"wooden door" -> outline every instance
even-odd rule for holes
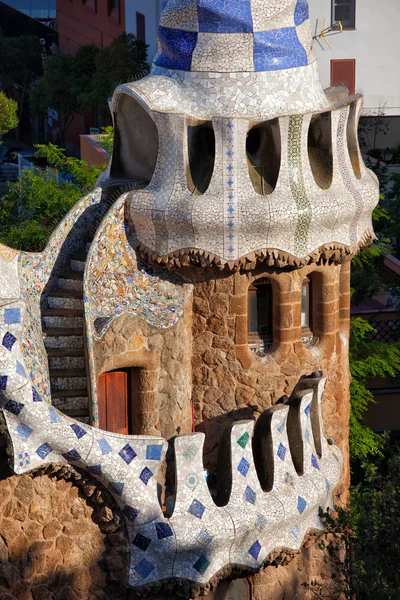
[[[115,371],[100,375],[98,381],[98,399],[99,421],[99,428],[108,431],[121,434],[129,434],[129,417],[128,406],[129,402],[128,385],[128,374],[123,371]]]

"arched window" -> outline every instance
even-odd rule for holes
[[[311,277],[308,277],[303,280],[302,286],[301,301],[301,316],[302,338],[303,343],[307,343],[313,338],[312,327],[312,282]]]
[[[264,352],[268,350],[272,343],[272,288],[271,284],[267,278],[261,278],[254,281],[249,288],[248,297],[248,340],[249,348],[255,352]]]

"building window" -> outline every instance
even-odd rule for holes
[[[340,60],[331,60],[331,86],[345,86],[349,90],[349,94],[352,95],[355,93],[355,59],[342,59]]]
[[[118,22],[119,22],[119,15],[120,11],[119,0],[108,0],[108,16],[112,19]]]
[[[307,343],[313,338],[312,327],[312,282],[310,277],[308,277],[303,280],[302,286],[301,301],[301,316],[302,338],[303,343]]]
[[[97,0],[82,0],[82,3],[85,8],[94,12],[97,12]]]
[[[249,288],[248,297],[248,340],[249,348],[255,352],[264,352],[268,350],[272,343],[272,288],[271,284],[267,278],[261,278],[253,282]]]
[[[136,36],[139,41],[146,42],[145,23],[145,15],[141,13],[137,12],[136,13]]]
[[[332,4],[333,13],[333,17],[332,19],[334,23],[341,22],[344,29],[355,29],[355,22],[356,0],[333,0],[333,6]]]

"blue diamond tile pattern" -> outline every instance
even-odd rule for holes
[[[284,422],[282,423],[277,427],[277,431],[280,433],[282,433],[283,432],[285,423]]]
[[[102,473],[101,465],[91,465],[93,466],[88,466],[88,470],[95,474],[100,476]]]
[[[149,538],[139,533],[138,533],[133,540],[133,544],[140,549],[144,551],[146,551],[152,540]]]
[[[247,486],[244,493],[244,499],[250,503],[254,505],[255,505],[256,499],[256,492],[252,490],[252,488],[248,486]]]
[[[294,22],[295,26],[299,26],[300,25],[304,22],[309,19],[309,8],[307,0],[298,0],[296,5],[294,17]]]
[[[20,361],[16,361],[16,373],[23,377],[27,376],[26,375],[26,373],[24,367]]]
[[[194,499],[191,504],[188,510],[188,512],[197,518],[200,519],[202,518],[205,510],[205,506],[199,501],[196,499]]]
[[[248,461],[243,457],[240,462],[237,468],[240,473],[245,477],[246,477],[248,472],[250,468],[250,465]]]
[[[300,514],[302,514],[306,508],[307,504],[306,500],[300,496],[298,496],[298,499],[297,508]]]
[[[187,71],[191,70],[192,59],[193,53],[196,47],[198,34],[195,32],[185,31],[177,29],[171,29],[160,26],[158,34],[158,38],[159,52],[154,61],[157,66],[172,69]]]
[[[203,529],[202,529],[199,534],[197,540],[198,538],[199,543],[204,547],[208,546],[211,542],[213,538],[209,532]]]
[[[194,563],[193,567],[200,575],[204,575],[210,564],[210,561],[203,555]]]
[[[58,414],[54,409],[50,408],[49,407],[49,412],[51,424],[52,423],[60,422],[61,420]]]
[[[140,512],[139,510],[135,508],[128,505],[125,505],[125,506],[122,511],[125,516],[132,522],[134,522],[139,514]]]
[[[14,414],[18,416],[24,407],[24,404],[18,402],[13,400],[9,400],[5,405],[5,409]]]
[[[155,568],[150,562],[145,559],[142,559],[134,568],[137,573],[142,577],[145,579],[154,569]]]
[[[152,471],[147,467],[145,467],[141,472],[139,476],[139,478],[146,486],[153,475]]]
[[[308,58],[306,50],[299,38],[298,31],[302,24],[310,18],[307,0],[298,0],[290,18],[286,17],[286,27],[276,28],[265,26],[265,30],[258,30],[259,13],[255,17],[255,11],[263,10],[253,0],[170,0],[163,10],[163,16],[174,13],[174,24],[169,17],[159,29],[158,40],[158,53],[154,62],[159,67],[184,71],[197,70],[193,66],[193,57],[205,51],[209,54],[209,71],[219,70],[213,67],[212,49],[226,47],[226,53],[231,48],[230,35],[237,37],[241,48],[245,48],[246,58],[251,71],[266,71],[286,69],[308,65]],[[187,22],[187,10],[192,12],[192,20],[189,26]],[[193,11],[195,2],[197,11]]]
[[[83,428],[76,424],[72,424],[71,427],[75,434],[78,439],[82,438],[87,433]]]
[[[162,445],[158,444],[160,445],[148,445],[146,451],[146,459],[149,460],[160,460],[162,453]]]
[[[7,385],[8,377],[4,375],[3,375],[1,376],[0,377],[0,390],[6,390]]]
[[[26,441],[31,434],[33,430],[25,424],[24,423],[20,423],[17,428],[15,432],[18,438],[24,441]]]
[[[299,538],[300,532],[300,528],[297,524],[291,532],[291,534],[297,541]]]
[[[6,332],[4,336],[3,337],[2,344],[5,348],[11,352],[14,344],[16,341],[16,337],[11,334],[10,332]]]
[[[162,539],[166,538],[171,537],[173,536],[173,532],[169,524],[165,523],[161,523],[159,522],[155,524],[155,526],[156,530],[158,539]]]
[[[300,42],[295,27],[287,27],[281,29],[259,32],[254,32],[254,65],[256,71],[267,71],[288,69],[308,65],[308,59],[306,51]]]
[[[311,456],[311,463],[314,468],[318,470],[320,470],[320,468],[317,459],[313,453]]]
[[[262,515],[258,515],[256,521],[256,528],[258,531],[262,531],[267,525],[267,519]]]
[[[99,439],[98,442],[100,448],[103,455],[112,452],[112,448],[108,442],[104,439]]]
[[[137,455],[136,453],[130,445],[131,444],[127,444],[120,450],[119,455],[125,462],[128,466]]]
[[[52,452],[52,448],[49,443],[45,442],[47,443],[42,444],[39,448],[37,448],[36,452],[39,456],[40,458],[44,459]]]
[[[199,25],[199,31],[209,33],[252,33],[253,27],[251,9],[251,0],[197,0]]]
[[[308,417],[310,413],[311,407],[311,403],[309,403],[304,410],[304,412],[306,415]]]
[[[283,461],[285,460],[286,452],[286,448],[283,443],[280,443],[277,452],[277,456]]]
[[[70,460],[73,461],[77,461],[81,459],[81,455],[79,453],[76,449],[71,449],[73,450],[68,451],[65,456]]]
[[[42,400],[41,396],[39,394],[36,389],[32,386],[32,396],[33,402],[41,402]]]
[[[262,547],[258,540],[256,540],[256,542],[252,545],[248,551],[249,554],[256,560],[257,560]]]
[[[124,488],[124,484],[119,482],[111,482],[108,487],[118,495],[121,496]]]
[[[21,320],[21,312],[19,308],[6,308],[4,312],[4,323],[7,324],[19,324]]]

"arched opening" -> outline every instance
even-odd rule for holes
[[[159,140],[157,127],[153,120],[143,107],[133,98],[126,94],[122,94],[118,103],[118,108],[114,116],[114,144],[111,169],[111,177],[115,179],[127,179],[131,181],[144,181],[149,182],[152,178],[157,162]]]
[[[249,288],[248,293],[248,342],[250,350],[254,352],[267,352],[273,342],[272,317],[272,305],[273,299],[272,286],[270,282],[266,277],[255,280]]]
[[[187,142],[188,162],[187,177],[188,187],[191,192],[196,195],[202,195],[207,191],[214,171],[215,155],[215,136],[213,126],[211,120],[206,122],[188,125],[187,130]]]
[[[215,591],[207,595],[208,600],[251,600],[252,594],[251,583],[246,579],[238,579],[233,581],[225,580],[221,581]]]
[[[140,434],[141,423],[140,414],[142,400],[140,392],[140,381],[142,368],[126,368],[104,373],[99,376],[97,390],[98,398],[99,428],[103,430],[126,435],[133,434]]]
[[[316,183],[322,189],[327,189],[331,186],[333,175],[333,163],[331,125],[331,113],[327,112],[322,114],[314,115],[311,119],[308,134],[308,153],[311,169]]]
[[[347,141],[349,154],[353,170],[355,175],[357,179],[361,179],[362,175],[360,165],[359,155],[358,136],[357,102],[353,101],[350,106],[350,110],[347,125]]]
[[[257,125],[248,131],[246,142],[246,148],[247,160],[251,182],[256,192],[263,196],[271,194],[275,189],[279,174],[281,161],[281,137],[280,133],[279,118],[274,119]]]
[[[309,276],[304,279],[302,283],[301,298],[301,317],[302,339],[303,343],[309,343],[313,338],[313,299],[312,278],[313,277]]]

